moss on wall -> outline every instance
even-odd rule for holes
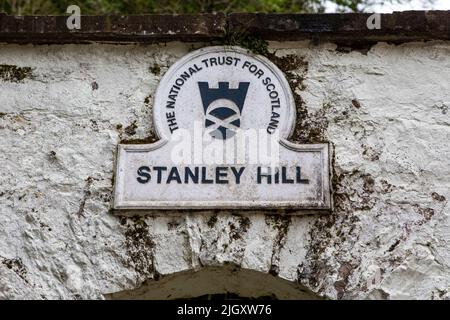
[[[25,79],[33,77],[32,76],[32,68],[30,67],[20,67],[13,65],[1,64],[0,67],[0,79],[4,81],[15,82],[21,82]]]

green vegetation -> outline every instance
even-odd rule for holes
[[[17,15],[61,15],[66,13],[66,8],[70,5],[77,4],[81,9],[82,14],[136,14],[167,13],[171,14],[182,13],[195,14],[193,13],[230,12],[248,12],[299,13],[322,12],[325,10],[325,6],[326,0],[249,0],[245,1],[241,0],[0,0],[0,11]],[[363,11],[367,6],[375,3],[396,2],[407,2],[411,0],[332,0],[328,1],[337,5],[337,11]]]

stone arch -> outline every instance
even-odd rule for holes
[[[320,297],[300,284],[286,280],[270,274],[253,270],[230,265],[216,266],[204,267],[197,270],[193,269],[162,276],[156,280],[150,279],[145,282],[139,287],[134,289],[121,291],[104,295],[106,299],[137,299],[154,300],[159,299],[163,300],[168,299],[196,298],[211,294],[215,295],[222,294],[232,294],[237,297],[244,298],[295,299],[320,299]]]

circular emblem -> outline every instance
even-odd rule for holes
[[[264,57],[253,54],[239,47],[208,47],[190,53],[175,63],[167,72],[162,79],[155,95],[154,114],[155,125],[158,135],[164,139],[168,139],[176,130],[183,129],[193,131],[196,126],[200,126],[215,139],[225,140],[235,135],[236,131],[252,129],[264,130],[269,134],[277,133],[281,138],[287,138],[290,134],[295,118],[295,110],[291,90],[283,74],[274,64]]]

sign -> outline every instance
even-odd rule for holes
[[[156,92],[153,110],[153,121],[159,139],[156,143],[135,145],[119,144],[118,149],[115,188],[114,209],[120,211],[146,211],[156,209],[262,208],[282,208],[312,210],[331,210],[329,175],[329,153],[327,144],[300,145],[287,141],[295,122],[295,106],[290,88],[282,72],[269,60],[237,47],[208,47],[190,53],[174,64],[163,77]]]

